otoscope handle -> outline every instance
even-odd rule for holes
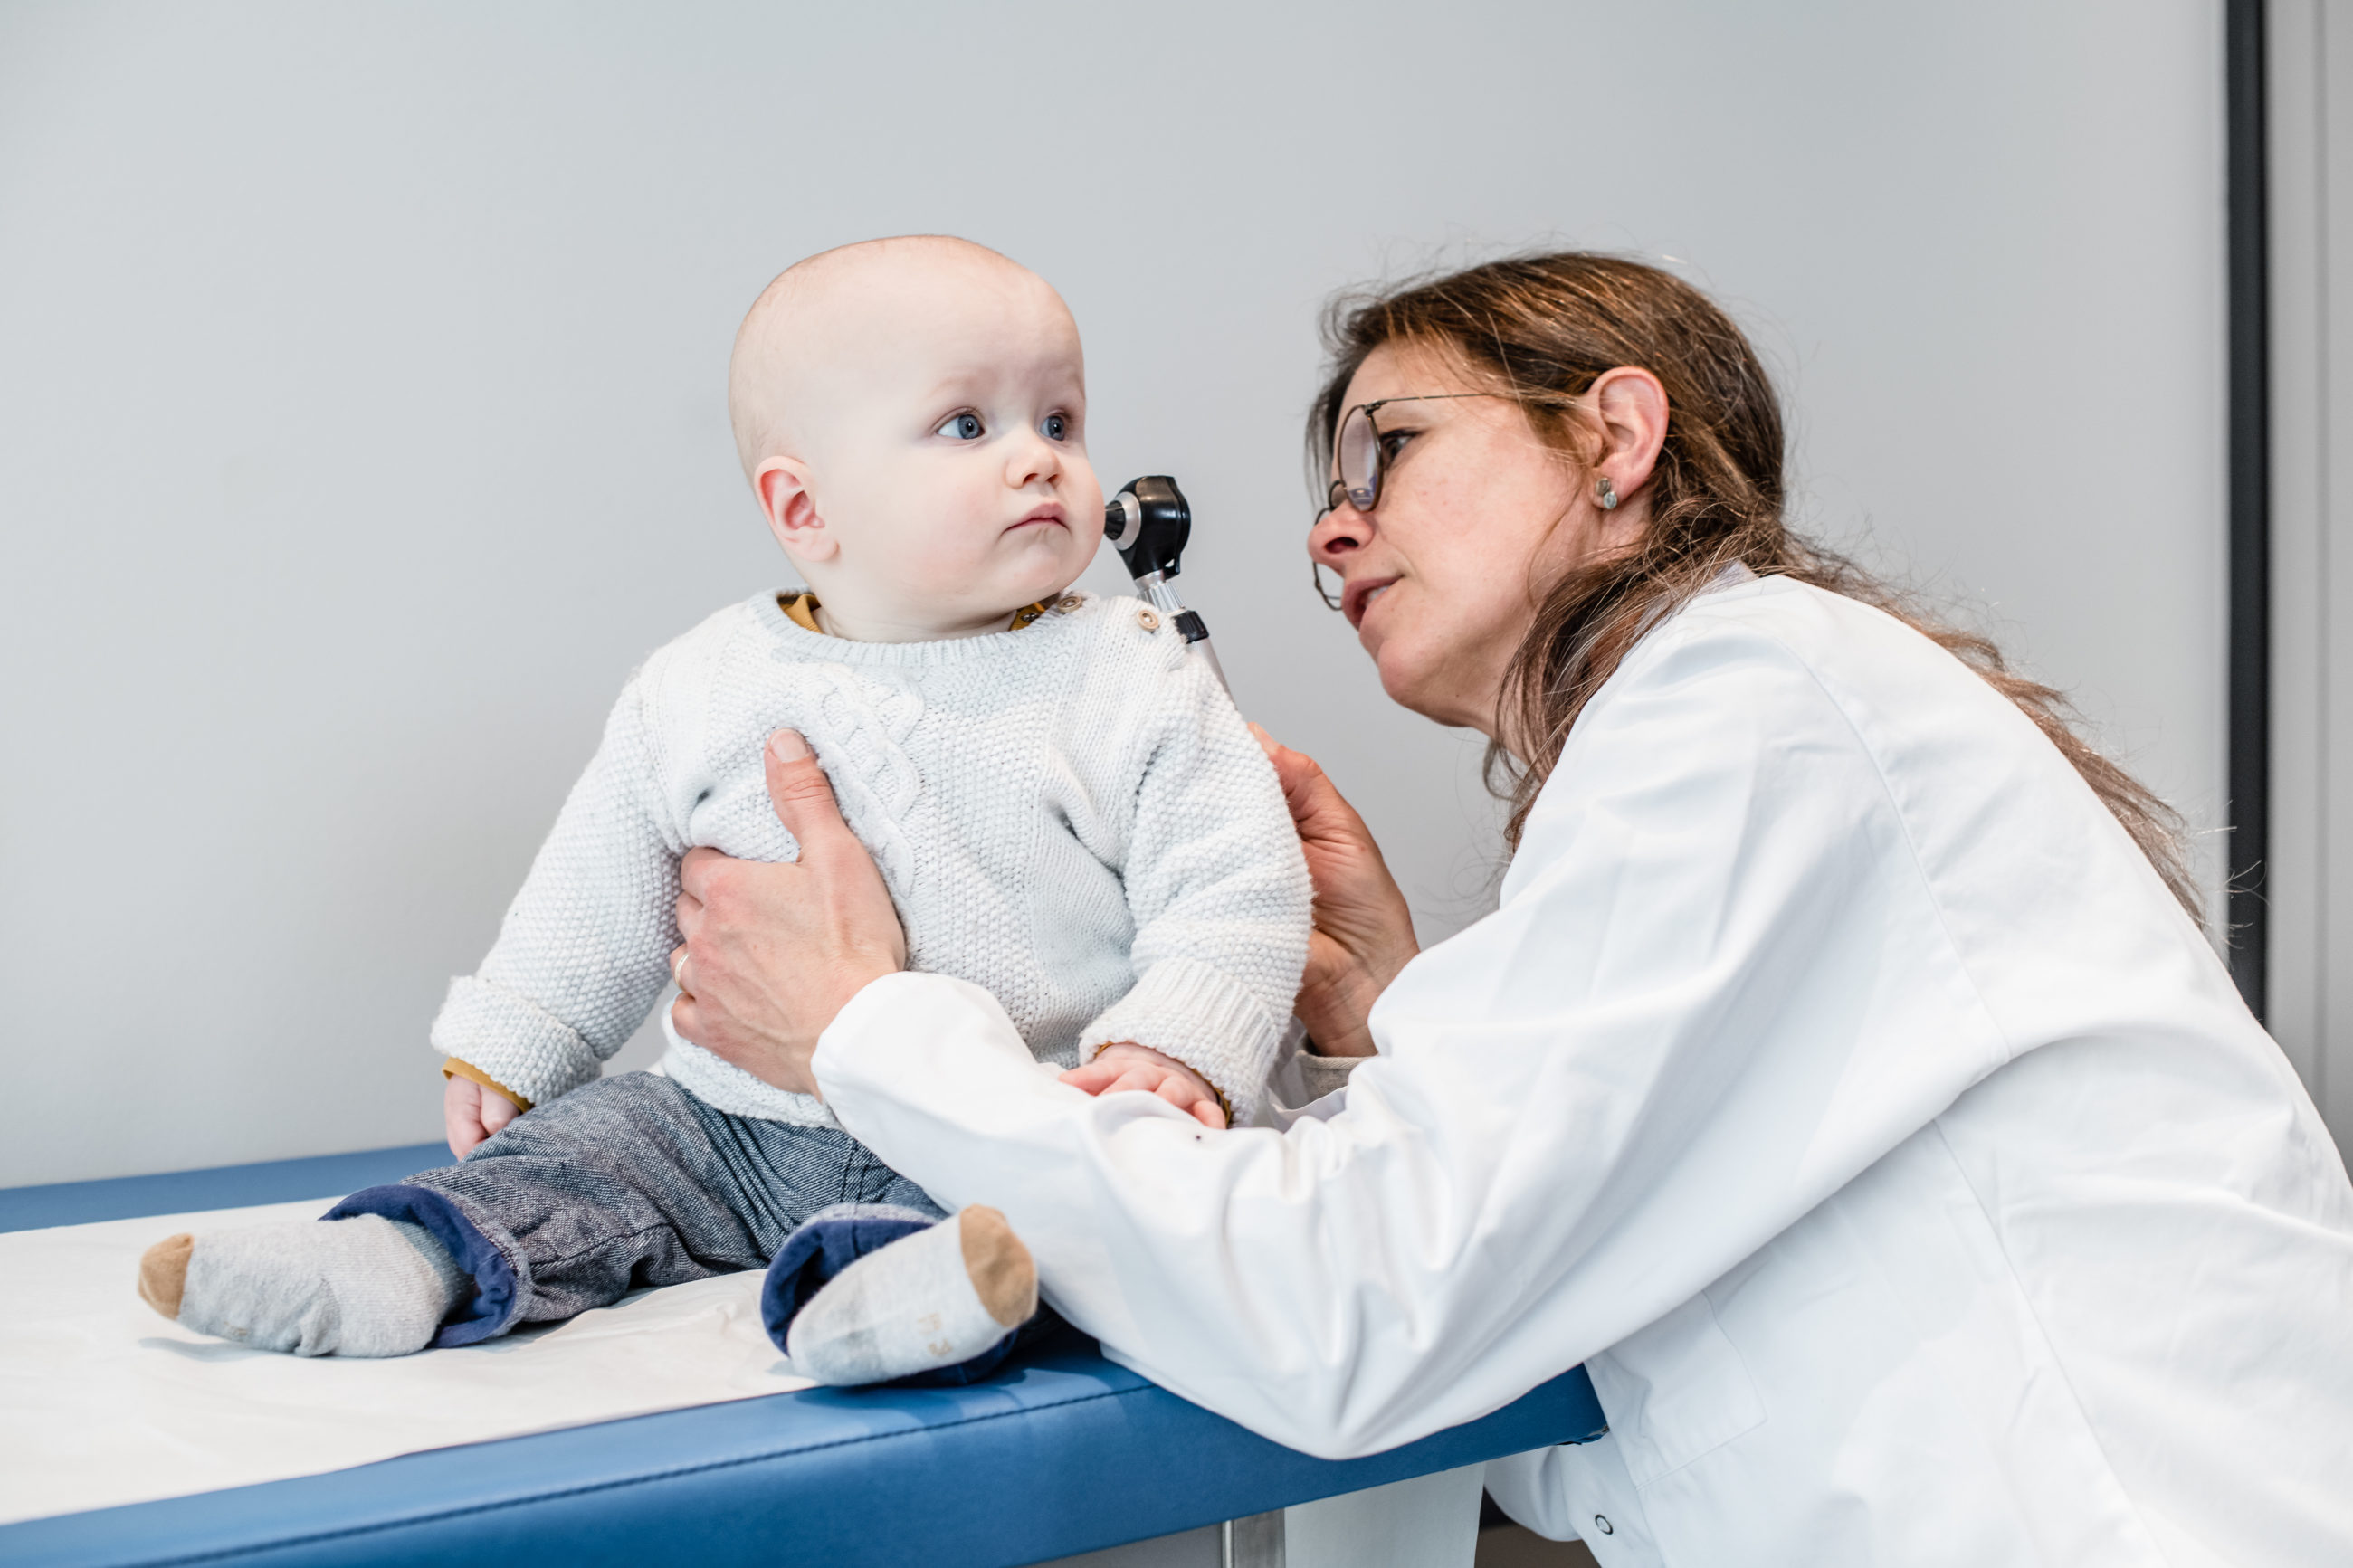
[[[1106,503],[1104,533],[1119,550],[1140,595],[1168,618],[1189,647],[1202,653],[1223,685],[1223,672],[1208,643],[1208,631],[1198,614],[1186,608],[1168,580],[1178,574],[1190,528],[1189,507],[1172,477],[1143,476],[1126,485]]]

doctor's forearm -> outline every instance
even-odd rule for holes
[[[1478,1221],[1479,1197],[1437,1171],[1427,1140],[1394,1118],[1353,1117],[1354,1133],[1305,1123],[1284,1138],[1262,1130],[1210,1134],[1142,1095],[1095,1100],[1051,1080],[987,992],[937,976],[901,975],[875,983],[852,1002],[820,1044],[814,1066],[826,1100],[847,1129],[950,1208],[982,1202],[1003,1210],[1035,1255],[1050,1300],[1117,1358],[1182,1394],[1285,1445],[1333,1458],[1375,1452],[1488,1412],[1567,1367],[1577,1336],[1526,1331],[1525,1310],[1494,1288],[1500,1254]],[[1527,1259],[1502,1259],[1516,1274]]]

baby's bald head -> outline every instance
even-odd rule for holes
[[[754,304],[738,334],[730,368],[730,408],[744,468],[772,531],[821,601],[828,631],[886,641],[1001,629],[1014,610],[1057,596],[1080,574],[1102,537],[1103,498],[1086,455],[1084,366],[1076,325],[1057,293],[1035,274],[989,249],[957,238],[911,237],[856,244],[807,258],[776,279]]]
[[[1077,331],[1059,296],[1037,275],[990,248],[951,236],[906,236],[860,242],[817,254],[793,265],[770,282],[748,311],[736,338],[730,363],[729,408],[741,459],[748,479],[772,456],[800,457],[844,408],[851,384],[933,373],[932,360],[976,345],[963,341],[992,326],[1062,338],[1075,358]]]

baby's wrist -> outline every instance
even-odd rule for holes
[[[1093,1059],[1099,1061],[1108,1058],[1140,1060],[1173,1069],[1183,1074],[1216,1102],[1230,1125],[1233,1119],[1233,1107],[1226,1093],[1207,1075],[1185,1061],[1155,1048],[1131,1041],[1107,1043],[1099,1049]]]
[[[441,1068],[446,1080],[466,1079],[483,1089],[501,1095],[515,1106],[519,1111],[531,1110],[533,1101],[511,1089],[481,1069],[454,1056],[446,1057]]]
[[[1201,1081],[1205,1088],[1210,1088],[1205,1076],[1188,1064],[1163,1051],[1131,1041],[1106,1043],[1098,1049],[1093,1059],[1132,1060],[1175,1069]]]

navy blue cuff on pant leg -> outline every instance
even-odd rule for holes
[[[775,1344],[784,1350],[790,1322],[827,1283],[862,1256],[944,1221],[913,1210],[883,1205],[838,1205],[818,1212],[795,1230],[770,1266],[761,1292],[762,1321]],[[895,1379],[889,1386],[952,1386],[971,1383],[994,1373],[1010,1353],[1022,1331],[1013,1329],[988,1349],[965,1363]]]
[[[375,1186],[351,1194],[320,1217],[332,1221],[367,1214],[417,1225],[437,1239],[474,1282],[474,1294],[454,1306],[427,1348],[448,1348],[478,1342],[505,1331],[523,1306],[513,1269],[508,1259],[448,1196],[432,1189],[403,1184]]]

